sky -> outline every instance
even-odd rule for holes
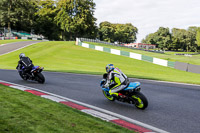
[[[200,27],[200,0],[92,0],[95,2],[96,6],[95,15],[94,15],[97,19],[97,23],[98,27],[100,22],[107,21],[113,23],[121,23],[123,24],[128,23],[132,23],[132,25],[138,28],[137,41],[138,43],[149,34],[152,33],[156,32],[159,28],[159,27],[163,27],[171,29],[174,28],[186,29],[191,26],[196,26]]]

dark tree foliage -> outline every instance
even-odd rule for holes
[[[86,37],[95,38],[97,34],[96,18],[94,16],[95,2],[94,4],[93,0],[58,0],[57,6],[58,12],[55,18],[55,20],[59,26],[64,32],[63,33],[63,38],[67,40],[72,40],[76,38],[77,37]]]
[[[36,12],[36,8],[38,0],[1,0],[0,3],[0,25],[8,27],[9,31],[12,27],[12,29],[19,30],[31,31],[32,27],[33,29],[34,21],[34,13]]]
[[[51,40],[73,40],[77,37],[82,37],[95,38],[97,37],[97,33],[96,18],[94,17],[95,3],[91,0],[0,0],[0,26],[5,27],[11,28],[15,30],[21,30],[29,32],[33,31],[38,34],[41,34]]]
[[[113,24],[109,22],[105,21],[105,22],[100,23],[99,31],[99,35],[100,39],[106,41],[111,42],[128,43],[135,42],[137,38],[136,37],[137,31],[138,33],[138,29],[131,24],[132,23],[122,24]]]
[[[196,27],[192,26],[194,27],[190,27],[186,30],[187,29],[183,29],[173,28],[170,34],[169,28],[160,27],[157,32],[153,33],[150,34],[146,36],[146,38],[142,40],[142,43],[155,44],[160,48],[162,49],[169,50],[174,50],[179,51],[177,50],[186,51],[197,51],[198,49],[197,41],[198,31],[198,27]]]
[[[62,30],[60,28],[56,23],[55,18],[58,12],[58,8],[57,10],[55,1],[49,0],[42,0],[44,1],[40,1],[38,4],[37,12],[35,14],[36,18],[36,22],[34,26],[35,33],[40,34],[41,34],[51,40],[61,40],[61,34]]]
[[[114,31],[115,33],[114,26],[109,22],[106,21],[101,23],[100,22],[99,33],[100,40],[103,40],[109,42],[114,42],[115,41],[114,38]]]
[[[200,50],[200,26],[197,30],[196,38],[197,42],[197,44]]]

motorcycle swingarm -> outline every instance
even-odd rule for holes
[[[129,96],[127,100],[132,101],[132,104],[137,104],[135,105],[139,104],[138,100],[135,99]]]

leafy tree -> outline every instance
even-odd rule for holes
[[[200,47],[200,27],[198,27],[197,30],[196,39],[198,47]]]
[[[142,43],[149,44],[156,44],[155,38],[155,34],[153,33],[150,34],[145,37],[146,38],[142,40]]]
[[[64,32],[64,37],[67,39],[75,39],[75,37],[96,37],[97,31],[96,22],[95,24],[96,19],[94,16],[95,2],[94,4],[93,0],[58,0],[57,7],[58,11],[59,10],[55,18],[55,19],[57,23]]]
[[[197,31],[198,27],[192,26],[193,27],[189,27],[186,31],[185,29],[180,29],[174,28],[172,29],[172,33],[170,33],[169,28],[165,28],[161,27],[154,33],[152,33],[146,36],[146,38],[141,41],[144,43],[157,44],[158,47],[162,49],[166,49],[170,50],[174,49],[177,50],[181,49],[184,51],[197,51],[197,44],[196,37],[198,32]]]
[[[105,21],[105,22],[100,23],[99,31],[100,39],[106,41],[111,42],[115,42],[126,43],[135,42],[136,40],[136,36],[138,29],[131,24],[132,23],[122,24],[113,24],[109,22]]]
[[[34,14],[36,11],[36,3],[39,1],[37,0],[1,0],[0,3],[0,25],[3,26],[8,26],[8,29],[10,32],[11,26],[15,29],[19,29],[21,30],[28,29],[30,30],[33,25],[34,18]]]
[[[56,7],[56,2],[53,0],[42,0],[44,1],[40,1],[38,4],[37,12],[35,13],[36,17],[36,22],[34,26],[35,28],[35,33],[44,35],[46,37],[51,40],[60,40],[62,39],[61,34],[62,31],[61,30],[59,26],[58,27],[54,19],[56,17],[58,10]]]
[[[105,22],[100,23],[99,32],[100,40],[103,40],[109,42],[114,42],[114,30],[115,30],[113,25],[109,22],[105,21]]]
[[[186,37],[186,33],[185,35],[186,31],[185,29],[181,29],[173,28],[172,31],[173,41],[174,41],[176,42],[174,44],[178,45],[176,47],[177,51],[179,49],[186,50],[186,39],[185,41]]]
[[[171,40],[171,33],[169,32],[169,28],[160,27],[156,33],[155,34],[155,39],[154,39],[159,48],[163,49],[167,48],[168,50],[170,48]]]
[[[143,43],[152,44],[156,44],[157,46],[158,47],[162,49],[171,49],[172,47],[171,43],[172,41],[171,32],[170,34],[169,28],[160,27],[155,33],[152,33],[147,36],[146,37],[146,38],[142,40]]]
[[[185,51],[196,51],[197,49],[196,40],[195,38],[196,34],[196,30],[193,26],[193,29],[191,26],[188,30],[182,29],[173,28],[172,30],[173,40],[173,44],[176,45],[176,49],[181,49]]]
[[[196,34],[198,27],[194,26],[192,26],[188,28],[187,31],[188,31],[196,35]]]
[[[197,31],[198,27],[192,26],[190,27],[189,27],[187,31],[188,31],[188,43],[190,50],[195,51],[197,51],[197,46],[198,48],[196,40]]]
[[[138,31],[139,30],[130,23],[126,23],[128,24],[113,24],[115,30],[114,31],[114,40],[120,42],[128,43],[133,42],[135,42],[137,38],[136,39],[136,35]]]

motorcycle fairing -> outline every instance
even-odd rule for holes
[[[123,89],[126,90],[130,90],[135,89],[140,86],[140,82],[130,82],[127,88]]]

